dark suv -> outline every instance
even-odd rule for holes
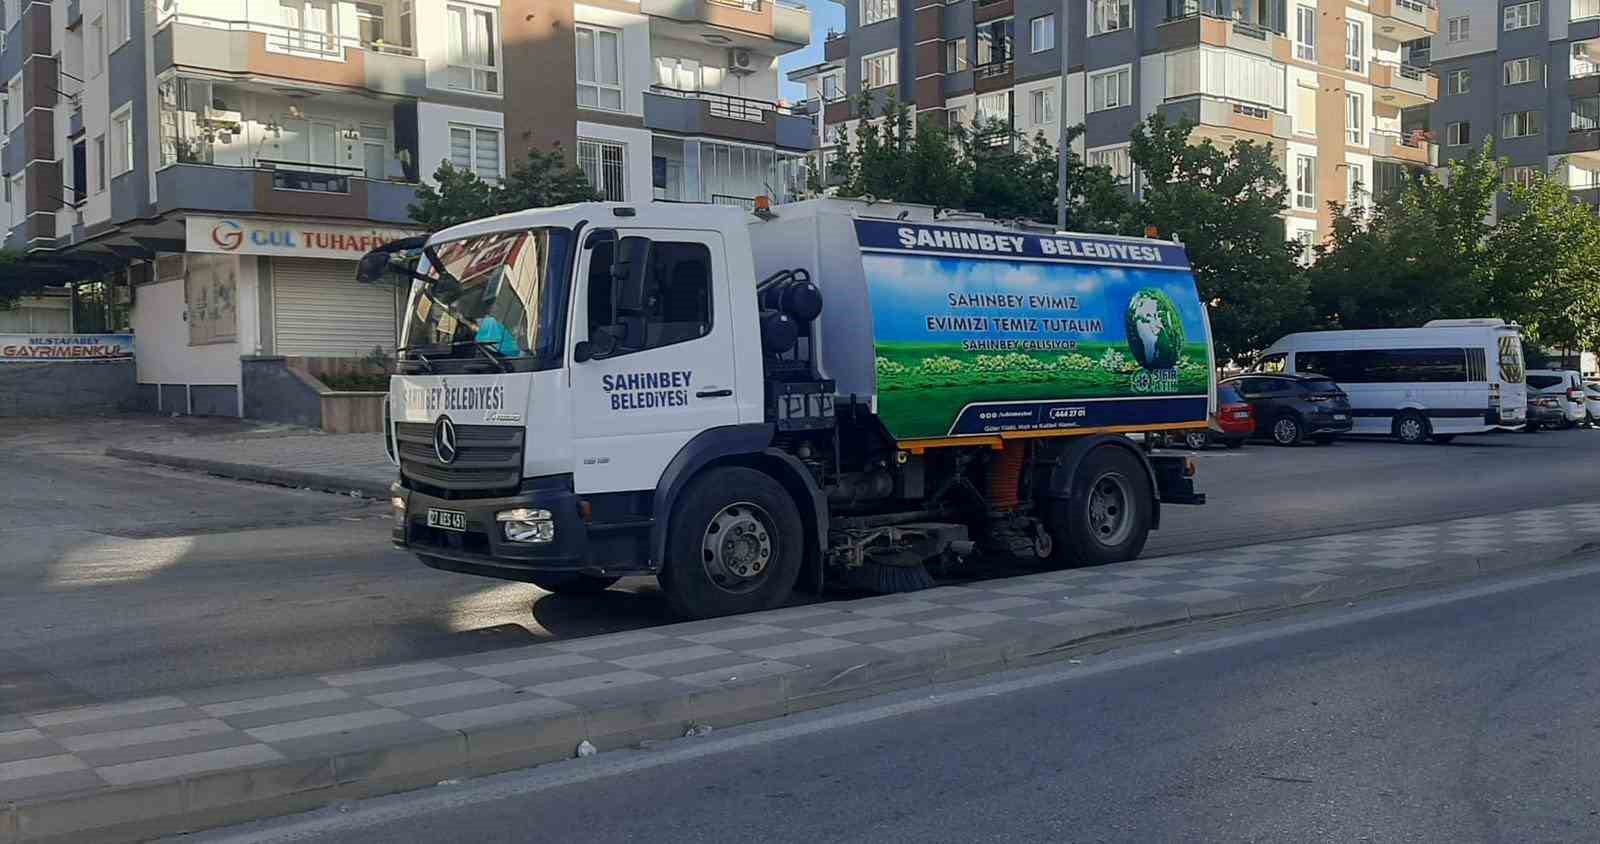
[[[1254,411],[1255,435],[1269,438],[1278,445],[1289,446],[1308,439],[1320,444],[1330,443],[1340,434],[1348,433],[1353,427],[1348,397],[1338,385],[1326,377],[1313,375],[1249,374],[1223,380],[1220,384],[1233,387]]]

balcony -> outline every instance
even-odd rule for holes
[[[1225,147],[1240,139],[1262,144],[1289,138],[1292,134],[1291,117],[1285,112],[1253,104],[1231,101],[1203,95],[1168,101],[1158,106],[1158,110],[1171,124],[1187,120],[1195,124],[1194,140],[1208,138],[1220,146]]]
[[[1168,0],[1167,17],[1158,27],[1158,38],[1161,50],[1168,51],[1205,44],[1248,52],[1283,62],[1289,61],[1291,47],[1280,26],[1234,17],[1235,5],[1224,0]]]
[[[980,94],[1008,89],[1013,86],[1014,68],[1012,61],[1001,61],[976,66],[973,70],[973,78],[974,90]]]
[[[1600,169],[1600,95],[1572,100],[1566,149],[1573,165],[1588,169]]]
[[[973,12],[975,22],[979,24],[1012,16],[1014,12],[1014,0],[976,0]]]
[[[1371,77],[1378,101],[1383,104],[1400,108],[1406,108],[1429,105],[1438,99],[1438,78],[1432,72],[1408,65],[1397,65],[1373,61],[1371,65]]]
[[[1371,138],[1371,148],[1373,156],[1377,158],[1394,160],[1422,166],[1437,166],[1437,146],[1427,140],[1425,134],[1421,132],[1406,133],[1373,131]]]
[[[1435,0],[1371,0],[1369,8],[1374,19],[1373,36],[1397,42],[1405,42],[1429,37],[1439,32],[1439,12]]]
[[[354,173],[339,173],[315,164],[261,161],[258,167],[233,167],[186,163],[168,165],[157,172],[158,213],[181,210],[236,214],[257,213],[336,218],[357,222],[409,223],[408,205],[415,201],[416,184],[373,179]]]
[[[827,35],[824,44],[824,60],[828,62],[836,62],[848,59],[849,55],[849,39],[846,34],[830,30]]]
[[[231,20],[179,13],[168,19],[154,35],[155,73],[174,66],[242,76],[301,80],[382,94],[420,98],[426,89],[426,64],[409,45],[315,30],[298,29],[248,20]]]
[[[685,0],[640,0],[640,11],[654,18],[706,25],[762,39],[771,39],[793,48],[802,48],[810,43],[811,21],[810,10],[796,0]],[[758,41],[737,46],[760,46]]]
[[[702,136],[743,141],[796,150],[810,150],[815,144],[815,125],[812,118],[772,102],[711,92],[681,90],[662,86],[653,86],[644,96],[644,120],[647,128],[689,136]]]

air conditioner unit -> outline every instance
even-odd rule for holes
[[[752,55],[748,49],[738,48],[729,48],[728,53],[728,72],[737,75],[747,75],[756,72]]]

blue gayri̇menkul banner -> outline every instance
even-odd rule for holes
[[[134,354],[134,337],[130,334],[88,334],[68,335],[46,334],[0,334],[0,362],[78,361],[131,360]]]

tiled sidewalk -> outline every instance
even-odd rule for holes
[[[66,834],[85,817],[54,797],[177,784],[177,816],[226,810],[217,778],[243,771],[251,785],[236,804],[294,795],[295,807],[326,802],[354,783],[372,793],[567,756],[584,737],[605,749],[682,733],[689,723],[728,724],[770,717],[897,688],[1048,659],[1051,650],[1095,634],[1229,613],[1353,597],[1418,582],[1457,578],[1555,560],[1600,542],[1600,502],[1049,573],[571,640],[456,658],[176,694],[73,710],[0,718],[0,841],[9,844],[4,801],[19,801],[11,810],[14,836]],[[142,798],[125,809],[136,814],[164,804]]]

